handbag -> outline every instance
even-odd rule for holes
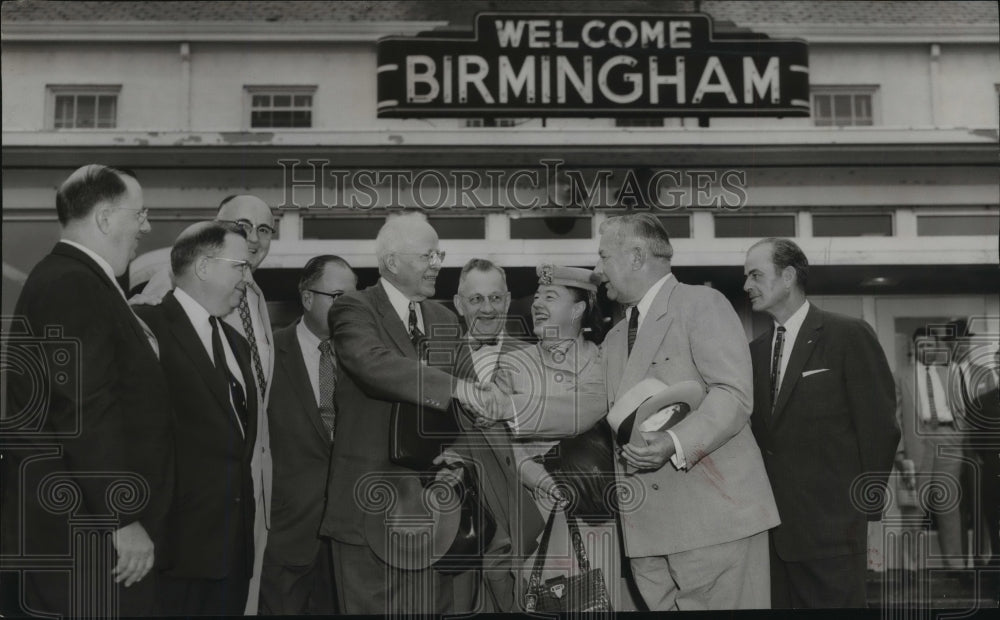
[[[446,448],[454,442],[460,431],[453,406],[443,412],[428,410],[421,406],[404,402],[395,402],[391,408],[389,428],[389,458],[392,463],[411,469],[423,472],[431,469],[433,460]]]
[[[563,439],[541,458],[546,469],[563,488],[573,496],[567,510],[567,518],[578,518],[590,526],[614,521],[617,508],[616,478],[614,463],[614,449],[610,428],[606,421],[602,420],[583,434]]]
[[[613,610],[604,579],[602,570],[598,567],[591,570],[576,518],[567,515],[567,521],[580,573],[569,577],[562,575],[548,579],[544,584],[540,583],[555,516],[558,508],[554,506],[547,521],[530,577],[526,596],[525,607],[527,612],[541,611],[550,612],[609,612]]]

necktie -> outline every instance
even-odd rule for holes
[[[931,425],[935,427],[939,425],[939,418],[935,400],[935,396],[930,367],[925,365],[925,381],[927,390],[928,404],[929,418]]]
[[[419,348],[418,346],[420,342],[424,337],[424,333],[420,330],[416,310],[416,303],[412,301],[409,302],[408,329],[411,341],[415,347]]]
[[[318,347],[321,353],[319,368],[319,390],[320,394],[319,411],[322,420],[328,431],[331,442],[334,438],[336,410],[335,396],[336,378],[335,372],[336,366],[330,340],[323,340]]]
[[[632,306],[628,324],[628,333],[627,337],[628,351],[628,355],[630,355],[632,351],[637,335],[639,315],[639,311],[637,306]]]
[[[772,356],[772,360],[770,376],[770,389],[772,409],[775,405],[779,386],[781,363],[783,348],[784,335],[787,329],[783,326],[778,326]]]
[[[252,323],[247,298],[249,294],[249,287],[247,291],[241,299],[238,308],[239,313],[244,330],[251,349],[251,355],[258,384],[261,394],[266,394],[267,387],[258,348]]]
[[[222,380],[226,382],[231,397],[233,408],[238,420],[241,432],[245,435],[245,430],[248,416],[246,398],[243,389],[230,370],[228,366],[222,344],[219,323],[218,319],[214,316],[209,318],[212,328],[212,339],[213,361]]]

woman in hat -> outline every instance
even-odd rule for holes
[[[540,405],[547,394],[568,393],[586,394],[586,386],[580,384],[592,366],[601,364],[599,344],[604,332],[600,311],[596,305],[598,277],[590,270],[549,265],[538,266],[539,283],[532,306],[533,331],[539,340],[537,344],[506,353],[499,362],[495,383],[505,392],[532,395],[531,401]],[[569,502],[571,506],[604,504],[603,481],[614,480],[613,471],[607,471],[601,482],[585,490],[571,484],[575,491],[557,486],[559,465],[562,458],[563,471],[572,467],[565,459],[588,460],[588,455],[579,453],[593,447],[593,455],[603,470],[613,469],[610,450],[610,431],[602,420],[597,428],[578,428],[573,447],[557,438],[532,436],[530,428],[517,428],[513,445],[522,483],[531,490],[543,518],[548,518],[554,504],[558,504],[541,581],[560,575],[570,576],[579,573],[564,509],[565,491],[587,495]],[[613,607],[617,611],[636,609],[621,571],[621,558],[617,528],[612,513],[602,518],[589,518],[586,523],[578,523],[591,568],[601,568]],[[536,559],[534,555],[524,565],[521,573],[527,582]]]

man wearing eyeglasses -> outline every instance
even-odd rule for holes
[[[156,566],[163,564],[165,524],[173,483],[172,447],[161,439],[172,432],[167,383],[158,362],[158,342],[129,308],[115,278],[122,276],[134,257],[139,238],[150,231],[141,186],[130,172],[92,163],[76,170],[60,185],[55,202],[61,239],[31,272],[16,303],[11,340],[5,343],[4,374],[7,384],[2,491],[4,533],[18,537],[4,539],[3,553],[74,558],[77,568],[72,574],[51,571],[25,572],[22,579],[23,604],[34,613],[135,616],[156,614]],[[111,516],[120,518],[111,538],[85,536],[83,548],[74,543],[70,528]],[[80,601],[70,595],[82,583],[88,596],[96,588],[114,596],[118,606],[112,609],[105,600]],[[113,488],[135,491],[135,512],[123,512]],[[81,555],[86,549],[102,558],[107,552],[115,565],[91,562]],[[60,510],[60,494],[70,490],[75,503]]]
[[[240,615],[245,609],[254,556],[253,528],[255,508],[252,496],[251,461],[256,438],[258,409],[249,344],[233,327],[220,320],[240,304],[250,277],[249,247],[241,227],[225,222],[201,222],[188,227],[177,239],[169,255],[177,286],[157,305],[141,305],[134,308],[157,336],[160,343],[160,360],[169,384],[169,401],[176,423],[172,438],[176,453],[176,482],[163,553],[167,556],[160,579],[160,601],[163,615]]]
[[[303,268],[298,286],[303,313],[299,320],[274,332],[276,359],[268,409],[275,472],[273,510],[261,581],[260,610],[267,615],[327,615],[336,613],[329,539],[317,536],[323,512],[329,463],[336,425],[336,360],[330,336],[328,313],[335,299],[344,294],[356,291],[357,278],[347,262],[336,255],[321,255],[310,259]]]
[[[245,288],[245,299],[223,319],[250,342],[259,411],[266,411],[268,399],[268,388],[273,370],[273,338],[266,301],[257,283],[251,277]],[[246,614],[255,614],[257,610],[263,555],[270,523],[272,476],[272,464],[267,416],[258,416],[257,445],[254,449],[253,472],[255,502],[257,507],[254,528],[255,547],[257,555],[254,559],[254,574],[250,586],[246,610]],[[256,271],[268,254],[271,241],[275,234],[273,214],[267,204],[259,198],[251,195],[233,195],[222,200],[215,220],[236,224],[245,232],[251,271]],[[157,304],[172,286],[170,269],[166,268],[153,276],[142,292],[129,301],[133,304]]]

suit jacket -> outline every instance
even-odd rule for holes
[[[332,445],[326,427],[321,418],[296,332],[298,321],[274,332],[277,361],[270,390],[270,401],[268,407],[275,478],[271,526],[265,556],[265,563],[288,566],[304,566],[312,563],[320,549],[319,529],[322,518]]]
[[[904,457],[913,461],[917,472],[928,473],[933,471],[935,446],[943,441],[955,445],[961,444],[961,434],[959,430],[961,422],[962,408],[955,406],[959,399],[951,399],[955,426],[940,426],[934,429],[920,420],[920,414],[916,390],[918,385],[914,374],[919,367],[909,364],[897,372],[895,379],[896,397],[896,420],[901,432],[898,452],[902,452]],[[947,385],[947,369],[933,368],[933,372],[938,372],[942,380],[942,385]]]
[[[618,397],[649,376],[670,384],[693,379],[708,391],[701,405],[672,429],[685,453],[687,468],[680,471],[668,462],[658,470],[627,475],[617,463],[619,481],[630,490],[620,502],[622,531],[628,557],[668,555],[737,540],[765,531],[778,523],[777,510],[758,447],[748,423],[752,405],[750,356],[742,326],[731,305],[722,294],[708,287],[682,284],[672,277],[661,287],[639,329],[631,356],[627,352],[627,321],[620,321],[608,334],[602,346],[602,362],[593,373],[578,380],[576,392],[567,396],[547,395],[545,407],[535,407],[532,425],[534,434],[577,434],[605,416]],[[531,404],[514,399],[519,408],[531,409]],[[575,414],[567,416],[566,401]]]
[[[770,395],[770,374],[772,330],[753,341],[751,347],[754,369],[755,406],[752,419],[753,429],[763,452],[782,522],[771,534],[779,556],[788,562],[866,552],[867,544],[867,516],[877,520],[882,510],[881,501],[863,511],[854,506],[872,495],[859,489],[852,492],[852,484],[862,476],[870,476],[869,482],[884,486],[891,469],[900,433],[895,420],[895,399],[893,377],[873,330],[864,321],[820,310],[812,304],[793,345],[773,410]]]
[[[478,465],[480,490],[487,506],[497,522],[497,531],[488,549],[484,565],[495,570],[499,566],[506,568],[502,576],[491,571],[487,574],[496,610],[508,612],[517,611],[517,586],[519,563],[512,558],[531,555],[536,546],[536,540],[544,526],[530,493],[520,483],[517,463],[512,452],[510,435],[502,428],[478,429],[456,402],[459,423],[463,433],[454,448]],[[467,337],[463,335],[458,344],[455,359],[454,376],[464,379],[478,382]],[[501,342],[501,356],[529,345],[506,335]]]
[[[173,486],[173,429],[166,379],[148,339],[116,285],[87,254],[68,244],[58,242],[31,272],[17,301],[15,330],[5,334],[6,358],[26,372],[4,372],[8,382],[7,423],[12,424],[15,411],[24,413],[23,423],[4,429],[4,534],[19,536],[15,541],[7,537],[5,553],[66,555],[72,552],[68,518],[117,514],[123,526],[138,520],[154,541],[157,566],[164,562],[164,528]],[[67,513],[53,514],[39,503],[39,485],[44,475],[68,472],[79,489],[79,502]],[[139,510],[123,510],[121,499],[113,500],[105,494],[112,483],[127,478],[136,489]],[[60,504],[54,487],[45,494],[48,502]],[[22,508],[23,521],[15,509]]]
[[[449,372],[455,360],[447,356],[432,356],[428,364],[422,364],[403,323],[395,312],[381,284],[376,284],[362,291],[343,295],[334,302],[329,313],[333,343],[338,360],[338,375],[336,397],[338,418],[328,481],[327,502],[320,533],[344,543],[365,545],[363,502],[377,500],[378,478],[415,474],[412,470],[390,463],[388,446],[390,412],[394,401],[422,405],[428,415],[448,413],[455,379]],[[420,303],[427,338],[431,341],[454,343],[459,338],[458,321],[454,314],[436,302],[426,301]]]
[[[244,437],[231,405],[228,387],[220,380],[213,362],[181,305],[170,291],[158,306],[136,306],[136,311],[148,324],[159,339],[162,363],[170,388],[170,402],[176,421],[176,481],[175,498],[171,511],[167,574],[178,578],[201,579],[220,579],[230,575],[232,552],[242,544],[252,560],[254,505],[250,465],[257,427],[257,402],[249,391],[254,381],[248,344],[236,330],[222,321],[222,330],[237,360],[247,392],[248,418]],[[252,566],[248,558],[246,577],[250,577]]]

